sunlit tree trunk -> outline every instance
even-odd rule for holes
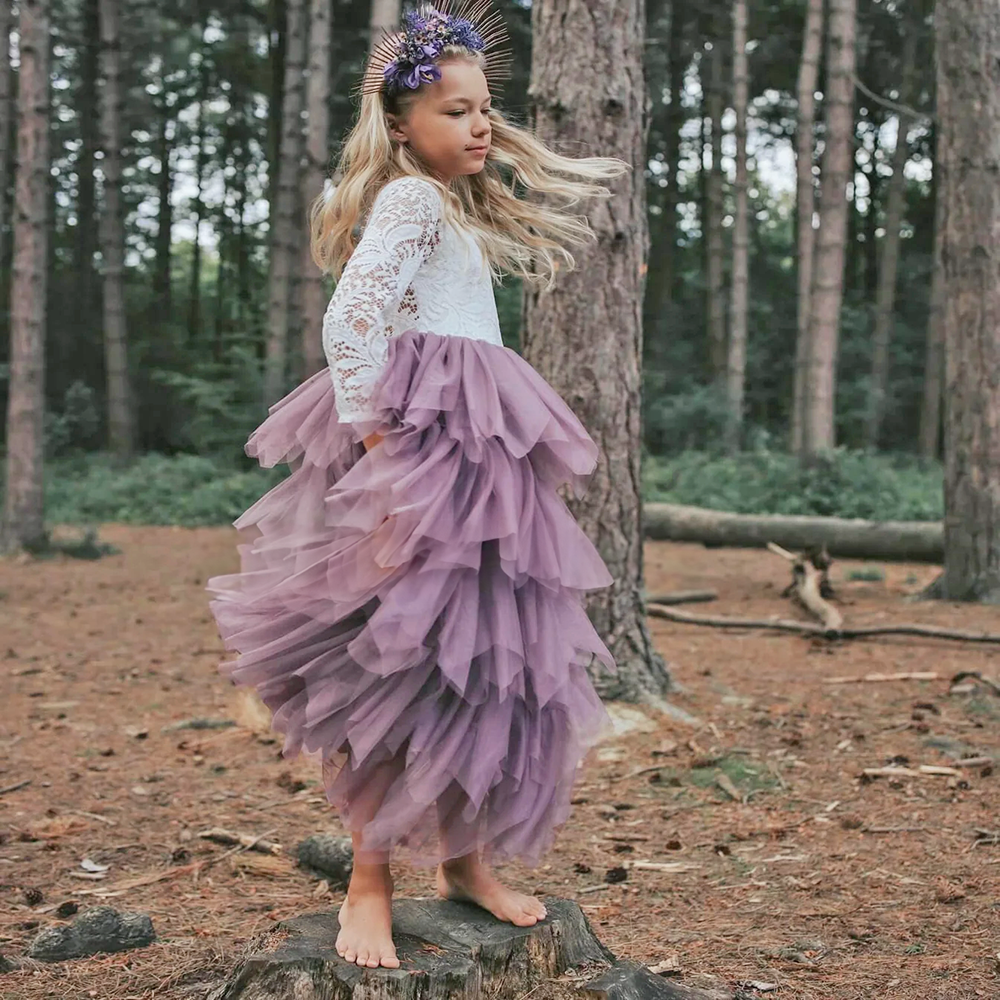
[[[866,431],[866,445],[873,450],[878,446],[886,411],[897,277],[905,196],[905,168],[908,158],[907,132],[912,118],[900,112],[897,116],[897,137],[891,163],[892,175],[888,183],[884,233],[880,247],[875,319],[873,339],[870,397]],[[916,51],[916,25],[904,26],[905,34],[902,53],[902,83],[899,90],[903,104],[912,99]]]
[[[643,64],[645,0],[536,0],[532,9],[533,53],[530,91],[539,138],[560,150],[620,156],[636,168],[611,183],[613,195],[585,206],[598,240],[574,250],[578,267],[561,275],[555,288],[547,294],[534,287],[525,294],[522,342],[525,357],[557,390],[578,415],[600,448],[600,463],[584,499],[569,500],[582,528],[593,538],[615,579],[611,587],[593,594],[588,607],[593,621],[619,664],[619,676],[594,678],[603,697],[657,700],[670,683],[667,668],[651,644],[642,593],[641,411],[642,303],[648,239],[643,170],[648,122]]]
[[[103,264],[103,335],[105,356],[109,447],[118,460],[127,461],[134,452],[134,427],[127,355],[127,338],[124,296],[124,223],[121,184],[122,114],[121,53],[118,0],[100,0],[102,70],[104,79],[100,113],[103,151],[101,166],[103,177],[103,205],[99,234]]]
[[[44,363],[47,240],[47,203],[49,168],[49,75],[50,53],[48,0],[20,0],[18,28],[20,65],[17,107],[17,168],[13,218],[13,275],[11,297],[11,339],[7,405],[5,491],[3,521],[0,527],[0,550],[10,552],[45,546],[43,481]]]
[[[370,12],[370,47],[377,43],[384,29],[392,28],[399,23],[401,11],[401,0],[372,0]]]
[[[304,98],[307,15],[305,0],[287,0],[287,33],[279,172],[276,199],[271,212],[270,255],[265,384],[265,402],[270,406],[282,396],[286,388],[293,269],[300,259],[299,220],[296,216],[297,196],[303,140],[302,114]]]
[[[825,124],[825,148],[821,168],[820,227],[816,237],[810,310],[809,355],[804,405],[803,452],[809,454],[834,447],[835,441],[835,390],[840,318],[843,292],[848,204],[846,192],[853,165],[853,103],[855,58],[856,0],[830,0],[827,57],[827,84]]]
[[[946,376],[945,413],[945,565],[937,590],[944,599],[1000,603],[1000,321],[1000,107],[1000,7],[995,0],[939,0],[936,8],[938,159],[941,171],[938,195],[942,203],[942,259],[944,271],[944,317]]]
[[[307,89],[307,111],[306,152],[302,186],[305,203],[307,207],[323,192],[329,158],[329,100],[331,25],[331,0],[311,0]],[[308,229],[303,224],[301,237],[302,255],[301,265],[303,314],[302,333],[303,376],[308,377],[326,365],[322,345],[321,329],[323,317],[329,294],[327,280],[311,258]]]
[[[727,362],[726,329],[726,313],[724,295],[724,249],[723,228],[722,117],[724,108],[723,19],[720,9],[722,0],[715,0],[717,11],[713,23],[712,49],[709,55],[706,108],[710,124],[711,164],[707,179],[705,229],[706,251],[706,314],[711,378],[724,381]]]
[[[808,0],[802,50],[797,81],[796,183],[797,193],[797,328],[795,362],[793,380],[793,401],[791,431],[791,450],[797,454],[802,451],[805,387],[809,363],[809,345],[811,289],[815,235],[813,224],[815,209],[815,186],[813,174],[815,103],[823,29],[823,0]]]
[[[732,453],[739,451],[743,422],[746,359],[749,268],[748,203],[747,186],[747,130],[748,70],[746,49],[747,37],[747,0],[733,0],[733,93],[734,97],[736,152],[730,322],[729,331],[727,378],[728,423],[727,430],[727,448]]]

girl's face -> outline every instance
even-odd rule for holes
[[[491,99],[486,79],[481,69],[471,61],[458,59],[440,63],[441,79],[422,85],[415,99],[402,117],[390,116],[390,131],[394,138],[407,144],[446,185],[456,176],[474,174],[483,169],[491,141],[491,124],[489,118]]]

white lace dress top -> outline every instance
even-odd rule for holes
[[[435,186],[422,178],[408,176],[388,182],[377,195],[359,242],[345,266],[323,318],[323,346],[333,381],[339,423],[371,418],[370,398],[374,384],[386,362],[389,338],[412,328],[446,336],[462,336],[502,345],[491,275],[475,238],[448,224],[441,216],[441,198]]]

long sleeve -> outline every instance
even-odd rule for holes
[[[421,263],[429,256],[439,241],[438,224],[441,212],[440,196],[434,185],[418,177],[403,177],[390,182],[379,192],[360,240],[344,268],[323,320],[323,346],[333,380],[339,423],[371,418],[370,399],[375,382],[386,361],[389,337],[400,331],[392,330],[391,320]]]

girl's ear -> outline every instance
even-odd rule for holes
[[[404,144],[408,141],[408,137],[405,132],[401,130],[399,121],[395,115],[387,112],[386,119],[387,126],[391,136],[397,141]]]

